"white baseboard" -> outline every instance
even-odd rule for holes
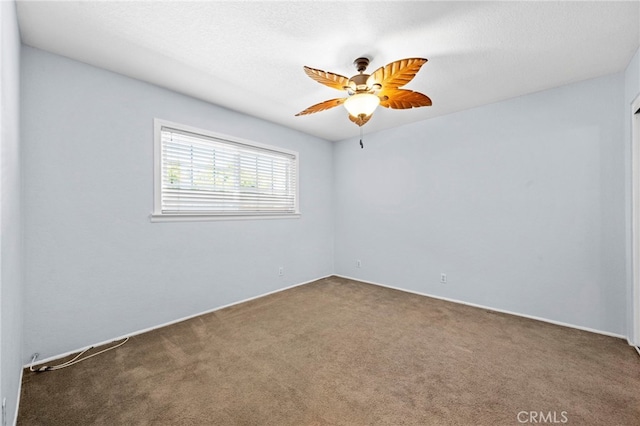
[[[12,425],[15,426],[17,425],[19,406],[21,397],[21,393],[23,374],[24,369],[21,369],[20,374],[18,390],[17,394],[16,403],[13,422]]]
[[[618,334],[590,328],[562,322],[545,318],[519,313],[482,305],[445,297],[430,294],[402,288],[365,280],[337,274],[335,276],[383,287],[432,298],[460,304],[492,311],[512,315],[535,320],[589,332],[608,336],[628,340],[626,336]]]
[[[263,297],[314,282],[334,275],[332,274],[317,278],[278,289],[262,294],[211,309],[154,326],[133,332],[108,340],[96,343],[77,349],[36,361],[35,365],[41,365],[82,351],[91,348],[107,344],[127,338],[181,322],[203,315],[207,314],[229,307]],[[31,364],[24,364],[23,368],[29,368]]]

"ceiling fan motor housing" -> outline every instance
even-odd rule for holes
[[[361,74],[363,73],[355,75],[350,79],[350,83],[354,83],[356,92],[369,91],[370,89],[367,85],[367,79],[369,78],[369,74]],[[352,86],[353,87],[354,86],[350,84],[350,86]]]
[[[370,59],[366,57],[361,57],[354,60],[354,64],[359,74],[352,76],[349,81],[349,85],[353,91],[357,93],[370,91],[370,89],[367,85],[367,80],[370,74],[364,74],[364,72],[370,63]]]

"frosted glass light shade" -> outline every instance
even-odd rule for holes
[[[362,93],[353,95],[347,99],[344,103],[345,107],[351,116],[357,117],[363,114],[366,116],[368,116],[372,114],[380,103],[380,99],[376,95],[368,93]]]

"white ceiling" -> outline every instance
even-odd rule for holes
[[[321,85],[307,77],[301,68],[305,65],[348,76],[356,74],[352,61],[361,55],[373,58],[368,73],[392,61],[409,57],[423,57],[429,60],[407,88],[429,95],[434,106],[407,110],[378,109],[363,130],[372,132],[562,85],[624,70],[640,42],[640,2],[462,2],[428,1],[424,2],[230,1],[183,2],[179,1],[79,1],[18,1],[17,8],[22,40],[26,44],[116,72],[330,140],[339,140],[359,134],[359,128],[349,121],[343,107],[297,118],[293,115],[315,103],[342,96],[340,92]]]

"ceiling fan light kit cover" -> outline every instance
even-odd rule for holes
[[[345,100],[344,105],[350,115],[357,117],[361,115],[368,116],[372,114],[380,103],[380,98],[374,94],[370,93],[356,93]]]
[[[364,73],[369,63],[369,58],[359,58],[354,61],[356,68],[359,73],[350,78],[341,75],[304,66],[305,73],[314,80],[328,87],[346,92],[347,97],[328,100],[314,105],[300,112],[296,116],[306,115],[326,110],[343,104],[349,113],[349,118],[352,122],[361,127],[369,121],[378,105],[388,108],[397,109],[407,109],[433,105],[431,99],[422,93],[400,88],[412,80],[421,67],[428,60],[423,58],[408,58],[392,62],[370,74]]]

